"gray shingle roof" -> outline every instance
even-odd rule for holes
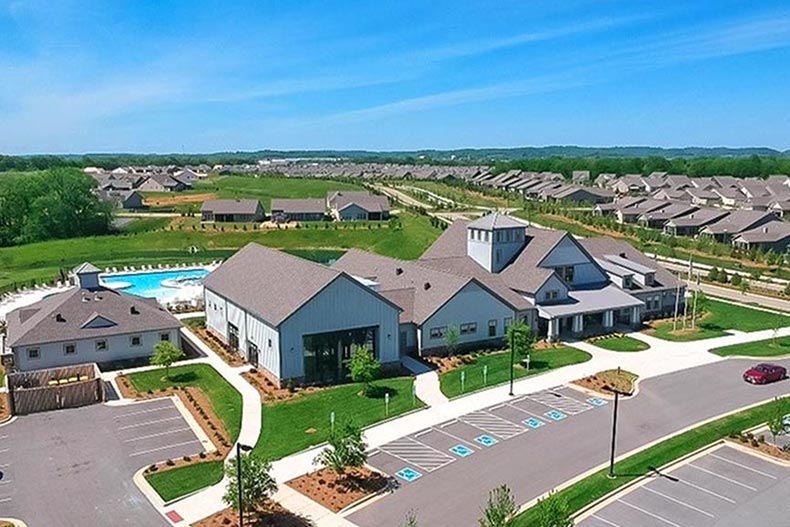
[[[735,210],[722,219],[705,227],[704,232],[711,234],[736,234],[749,229],[756,223],[765,220],[768,215],[773,216],[771,213],[759,211],[739,210]]]
[[[33,345],[54,342],[61,342],[151,331],[181,328],[181,323],[154,300],[146,299],[121,292],[103,288],[92,290],[74,288],[64,292],[53,295],[33,305],[15,310],[8,314],[8,346]],[[110,322],[103,324],[90,323],[102,319]]]
[[[377,195],[362,191],[334,191],[328,193],[328,202],[331,208],[338,210],[342,210],[351,205],[355,205],[369,212],[387,212],[390,210],[388,197]]]
[[[790,237],[790,223],[778,220],[769,222],[759,227],[742,232],[736,237],[735,241],[741,241],[749,243],[765,243],[778,242],[786,238]]]
[[[509,228],[526,228],[527,224],[524,222],[510,216],[497,212],[493,212],[469,223],[468,227],[485,230],[489,230]]]
[[[651,287],[642,286],[637,284],[634,286],[647,290],[671,288],[676,288],[680,282],[672,273],[661,266],[626,242],[607,237],[597,237],[579,240],[580,244],[594,257],[598,259],[605,259],[609,255],[614,255],[623,257],[639,265],[655,270],[655,285]],[[639,291],[636,289],[628,292],[638,293]]]
[[[300,213],[318,214],[326,212],[326,205],[324,200],[319,198],[312,199],[309,198],[305,199],[271,199],[271,211],[295,214]]]
[[[258,210],[260,203],[257,199],[220,199],[216,200],[208,200],[202,203],[201,212],[211,212],[215,214],[255,214]]]

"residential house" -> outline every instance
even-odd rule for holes
[[[326,217],[326,204],[324,200],[319,198],[315,199],[272,199],[271,204],[271,216],[274,221],[279,222],[286,222],[295,221],[299,222],[310,221],[323,221]]]
[[[667,206],[656,210],[646,212],[640,216],[637,221],[641,226],[659,229],[663,229],[664,225],[671,219],[682,217],[698,210],[698,207],[685,203],[671,203]]]
[[[616,209],[615,213],[618,223],[624,224],[627,223],[636,223],[643,214],[654,212],[669,206],[669,202],[650,199],[646,199],[646,200],[620,207]]]
[[[141,191],[146,192],[180,192],[191,188],[191,185],[183,181],[175,179],[169,175],[165,174],[153,174],[146,178],[136,188]]]
[[[715,186],[712,190],[707,188],[700,188],[686,188],[685,192],[690,196],[692,205],[705,206],[721,203],[721,196],[715,191],[720,189]]]
[[[614,199],[614,192],[608,189],[600,189],[592,187],[583,187],[575,185],[566,185],[559,189],[549,195],[548,199],[571,202],[579,205],[586,204],[612,203]]]
[[[399,317],[402,309],[378,292],[374,284],[366,284],[344,272],[272,249],[251,242],[204,278],[204,291],[207,328],[220,338],[278,385],[288,380],[306,384],[338,382],[347,378],[347,362],[356,346],[366,346],[381,363],[388,367],[399,364]]]
[[[759,250],[765,252],[771,252],[783,254],[787,252],[788,244],[790,244],[790,223],[779,220],[770,221],[752,229],[744,231],[733,237],[732,242],[735,247],[742,250]]]
[[[725,210],[708,208],[701,208],[691,213],[680,217],[669,219],[664,226],[663,230],[665,234],[672,236],[695,236],[699,233],[701,229],[726,217],[730,212]]]
[[[151,356],[157,343],[167,340],[179,348],[181,323],[153,299],[147,299],[103,287],[100,282],[100,270],[87,262],[71,272],[77,286],[60,293],[53,294],[34,304],[11,311],[7,316],[7,335],[4,354],[13,356],[13,369],[25,371],[88,363],[106,363],[145,358]]]
[[[263,220],[265,216],[265,212],[260,202],[256,199],[219,199],[204,201],[201,208],[202,221],[207,222],[258,222]]]
[[[336,220],[341,221],[372,220],[372,221],[389,219],[390,209],[388,198],[384,196],[371,194],[363,191],[334,191],[327,194],[327,205],[331,214]]]
[[[775,214],[768,212],[740,210],[733,210],[728,215],[716,222],[710,224],[701,229],[700,234],[706,236],[710,237],[722,243],[730,243],[734,236],[746,231],[754,229],[763,225],[776,219]]]

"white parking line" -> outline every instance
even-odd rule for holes
[[[674,527],[684,527],[652,512],[646,510],[642,508],[620,499],[619,502],[629,507],[642,513]]]
[[[613,527],[621,527],[620,525],[615,523],[595,514],[592,514],[591,517],[596,519],[600,521]]]
[[[126,443],[157,437],[185,431],[191,431],[190,427],[186,427],[167,431],[138,437],[125,440],[123,441]]]
[[[775,476],[761,471],[748,466],[723,457],[719,456],[715,454],[708,454],[714,458],[752,472],[774,480],[779,479]]]
[[[138,415],[149,413],[171,409],[177,409],[171,404],[163,407],[159,407],[151,409],[141,410],[115,416],[117,420],[118,419]]]
[[[710,490],[698,485],[680,479],[679,481],[683,484],[700,491],[732,504],[738,503],[734,500]]]
[[[514,409],[532,417],[539,418],[537,419],[545,420],[545,416],[541,416],[531,412],[518,407],[511,403],[506,403],[507,405]],[[512,402],[515,403],[516,401]]]
[[[648,486],[644,486],[642,489],[668,500],[692,510],[709,517],[710,518],[715,518],[714,515],[696,507],[683,501],[650,488]]]
[[[415,439],[416,438],[431,432],[433,430],[430,428],[425,430],[424,430],[414,434]]]
[[[7,448],[3,449],[0,449],[0,453],[5,453],[9,451],[9,449]]]
[[[736,485],[747,489],[752,491],[757,492],[757,489],[733,479],[716,473],[712,471],[698,466],[693,464],[692,462],[687,465],[698,470],[709,474],[713,476],[729,482]]]
[[[153,424],[170,421],[182,419],[182,415],[178,415],[178,416],[150,421],[148,421],[131,425],[127,425],[122,427],[119,427],[118,430],[123,430]]]
[[[481,449],[483,448],[473,443],[452,434],[443,430],[437,429],[433,429],[437,432],[457,440],[465,444],[477,449]]]
[[[12,501],[12,498],[10,497],[3,497],[5,498],[0,498],[0,503],[4,503],[7,502]]]
[[[199,442],[196,440],[192,440],[184,442],[173,444],[161,447],[151,449],[130,454],[129,457],[133,457],[150,453],[173,448],[187,445],[195,443],[199,445]]]

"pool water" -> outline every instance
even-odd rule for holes
[[[155,298],[161,302],[179,299],[187,299],[194,296],[199,296],[202,291],[202,280],[208,273],[207,269],[198,268],[194,269],[170,270],[166,271],[122,273],[102,276],[102,282],[109,286],[124,292],[147,298]]]

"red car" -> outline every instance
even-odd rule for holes
[[[747,382],[754,384],[764,384],[778,381],[784,379],[787,375],[787,371],[785,367],[779,365],[768,363],[761,363],[744,372],[743,379]]]

